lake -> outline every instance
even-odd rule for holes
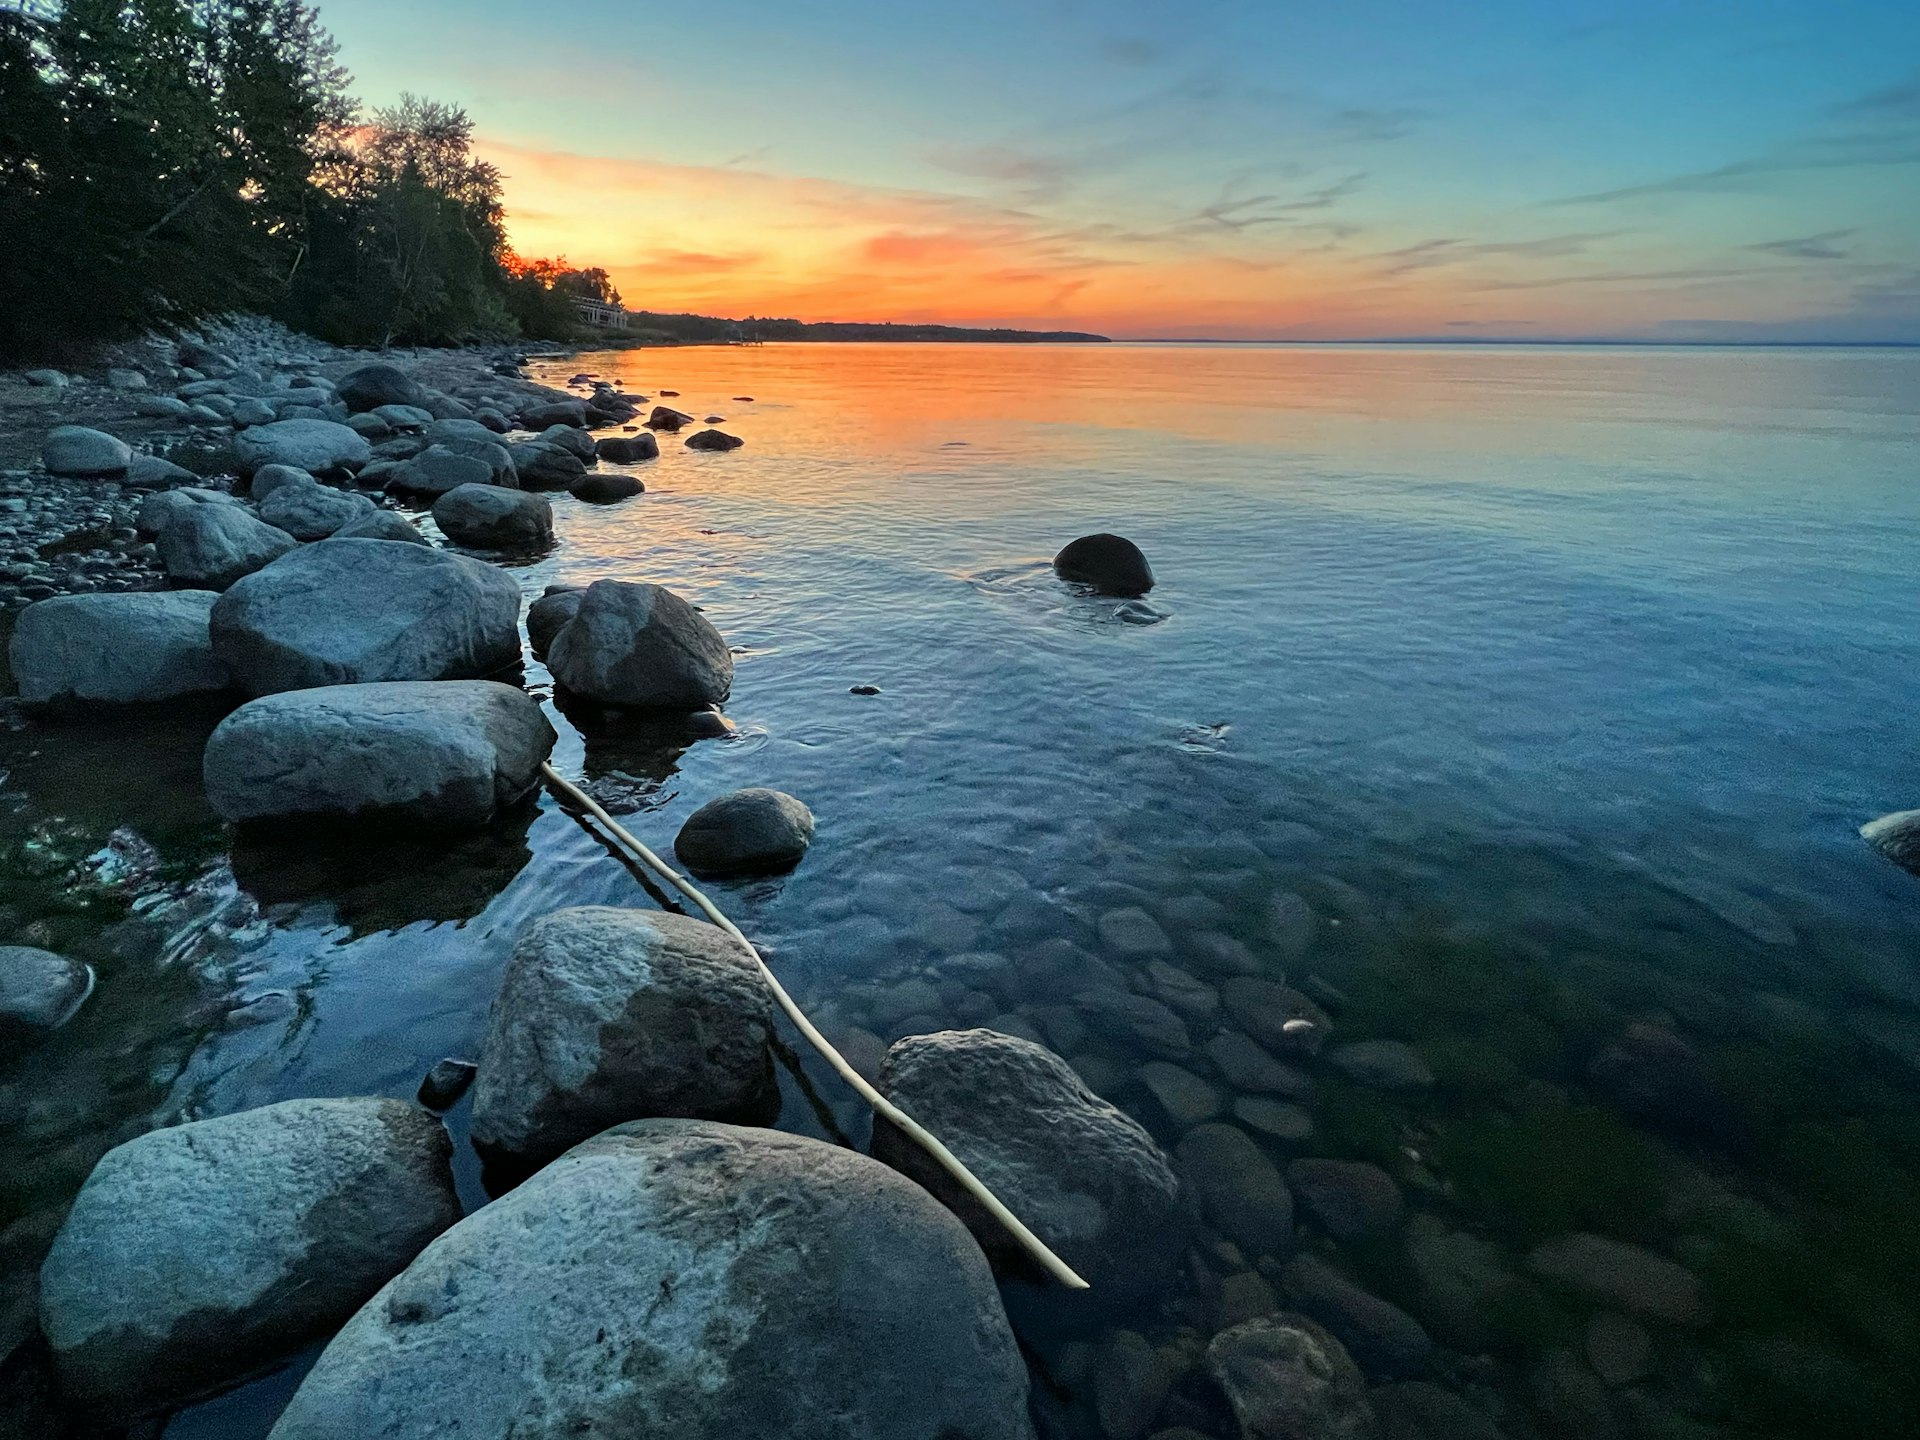
[[[557,495],[554,551],[515,570],[530,597],[553,581],[652,580],[693,599],[737,649],[729,739],[563,736],[554,760],[660,850],[695,806],[736,786],[774,785],[813,807],[818,840],[792,876],[708,887],[828,1033],[865,1061],[901,1034],[985,1024],[1040,1036],[1172,1151],[1185,1125],[1139,1076],[1151,1053],[1057,982],[1062,954],[1107,961],[1142,992],[1176,996],[1195,1046],[1182,1065],[1281,1167],[1303,1156],[1368,1161],[1394,1177],[1407,1217],[1390,1232],[1339,1241],[1303,1207],[1298,1247],[1418,1320],[1439,1347],[1420,1373],[1512,1434],[1884,1435],[1920,1398],[1920,885],[1857,838],[1861,822],[1920,804],[1913,540],[1920,531],[1920,350],[1476,346],[792,346],[626,351],[535,363],[550,384],[587,370],[724,425],[746,448],[709,455],[666,441],[633,502],[597,508]],[[435,1059],[476,1053],[499,973],[522,925],[563,904],[657,902],[553,801],[464,841],[231,850],[199,793],[199,748],[216,715],[54,730],[16,718],[0,740],[0,916],[10,937],[91,960],[100,989],[74,1022],[0,1073],[0,1310],[18,1326],[52,1225],[102,1149],[154,1125],[308,1095],[410,1095]],[[1161,1425],[1216,1426],[1194,1358],[1233,1294],[1288,1293],[1285,1259],[1203,1241],[1175,1290],[1142,1312],[1084,1311],[1043,1290],[1010,1293],[1047,1435],[1101,1435],[1095,1377],[1120,1325],[1169,1358]],[[1246,955],[1326,1008],[1335,1041],[1403,1041],[1432,1085],[1387,1090],[1316,1064],[1308,1135],[1259,1128],[1207,1057],[1225,954]],[[1697,1281],[1706,1323],[1674,1325],[1541,1274],[1534,1247],[1591,1232],[1674,1261]],[[1148,615],[1061,585],[1047,561],[1074,536],[1110,529],[1137,541],[1157,573]],[[806,1053],[784,1084],[783,1128],[865,1142],[865,1106]],[[262,1436],[309,1360],[173,1419],[168,1436]],[[1104,915],[1151,915],[1168,943],[1152,965],[1114,953]],[[450,1116],[465,1203],[485,1203],[461,1105]]]

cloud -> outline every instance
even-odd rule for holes
[[[1166,52],[1166,47],[1150,39],[1134,37],[1109,37],[1098,41],[1096,52],[1102,58],[1118,65],[1139,68],[1150,66],[1160,60]]]
[[[1576,232],[1512,241],[1470,241],[1457,238],[1438,238],[1423,241],[1381,254],[1376,258],[1389,262],[1382,268],[1385,274],[1398,274],[1490,256],[1515,256],[1533,258],[1563,258],[1586,253],[1598,242],[1614,238],[1630,232],[1622,230]]]
[[[1817,234],[1750,244],[1743,248],[1794,258],[1826,261],[1848,258],[1852,252],[1836,243],[1855,234],[1856,228],[1845,228],[1822,232]]]
[[[1057,156],[1045,155],[1010,145],[989,144],[963,147],[937,147],[927,152],[927,159],[936,166],[951,173],[1007,183],[1046,195],[1056,195],[1083,169],[1083,163]]]

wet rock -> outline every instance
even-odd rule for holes
[[[323,1354],[277,1423],[272,1440],[339,1440],[347,1435],[419,1440],[446,1435],[450,1415],[473,1440],[558,1434],[669,1435],[691,1440],[818,1434],[881,1440],[1030,1440],[1026,1371],[986,1264],[962,1227],[918,1187],[859,1154],[798,1136],[697,1122],[654,1119],[599,1134],[447,1233],[353,1319]]]
[[[31,703],[153,703],[185,695],[223,690],[230,684],[226,668],[213,654],[208,622],[217,595],[210,590],[57,596],[28,606],[20,615],[9,645],[10,666],[23,699]]]
[[[238,501],[225,492],[192,486],[183,486],[147,496],[135,514],[135,529],[143,538],[154,538],[179,514],[193,506],[201,504],[237,505]]]
[[[1186,1025],[1166,1004],[1147,996],[1105,987],[1080,991],[1073,996],[1073,1004],[1091,1028],[1110,1038],[1137,1045],[1164,1059],[1183,1060],[1193,1048]]]
[[[438,498],[431,509],[434,519],[444,534],[456,544],[475,549],[529,551],[541,548],[552,542],[552,507],[542,496],[488,484],[464,484]]]
[[[1139,596],[1151,591],[1155,582],[1151,569],[1143,553],[1130,541],[1116,535],[1102,533],[1079,538],[1068,545],[1054,557],[1053,565],[1056,573],[1063,580],[1088,585],[1099,593],[1120,596]]]
[[[417,1093],[417,1099],[423,1107],[438,1112],[450,1109],[462,1098],[470,1087],[477,1073],[477,1065],[473,1062],[448,1056],[436,1062],[423,1079]]]
[[[177,587],[223,591],[298,547],[296,538],[256,518],[240,506],[201,504],[177,511],[172,521],[156,538],[157,555],[170,581]]]
[[[1218,991],[1167,961],[1155,959],[1146,963],[1144,977],[1145,988],[1185,1018],[1205,1028],[1210,1028],[1221,1009]]]
[[[1557,1237],[1536,1247],[1527,1257],[1528,1270],[1541,1279],[1570,1290],[1591,1303],[1615,1307],[1638,1317],[1689,1327],[1704,1325],[1709,1317],[1698,1281],[1688,1270],[1668,1259],[1640,1247],[1593,1234],[1577,1233]]]
[[[1434,1082],[1431,1070],[1420,1056],[1404,1043],[1392,1040],[1368,1040],[1341,1044],[1326,1054],[1326,1061],[1355,1083],[1366,1087],[1396,1092],[1418,1092],[1430,1090]]]
[[[1447,1389],[1422,1381],[1403,1381],[1375,1387],[1368,1395],[1379,1425],[1379,1440],[1504,1440],[1500,1431],[1485,1415]]]
[[[1866,842],[1890,861],[1916,874],[1920,874],[1920,810],[1906,810],[1885,815],[1860,827],[1859,833]]]
[[[1743,1128],[1738,1115],[1720,1092],[1705,1062],[1682,1038],[1667,1027],[1647,1021],[1634,1022],[1595,1057],[1587,1073],[1592,1084],[1634,1118],[1670,1133],[1720,1139],[1737,1138]]]
[[[424,408],[427,400],[427,389],[397,367],[386,363],[372,363],[350,371],[335,382],[334,395],[352,414],[373,411],[384,405],[399,405]]]
[[[1447,1343],[1467,1352],[1484,1351],[1498,1346],[1503,1338],[1493,1319],[1531,1289],[1510,1267],[1506,1253],[1493,1244],[1463,1232],[1451,1230],[1435,1216],[1422,1214],[1412,1217],[1404,1232],[1405,1253],[1421,1287],[1416,1312],[1428,1328]]]
[[[1398,1187],[1390,1176],[1373,1164],[1307,1157],[1290,1163],[1285,1175],[1298,1204],[1333,1238],[1347,1240],[1387,1234],[1398,1228],[1403,1215],[1403,1201]]]
[[[583,430],[562,424],[555,424],[544,429],[536,436],[534,443],[545,444],[565,451],[589,466],[596,463],[598,456],[595,439]]]
[[[1213,1123],[1192,1129],[1176,1148],[1180,1169],[1200,1202],[1207,1221],[1251,1255],[1286,1254],[1293,1244],[1293,1200],[1278,1169],[1243,1131],[1232,1125]]]
[[[476,1144],[531,1162],[543,1161],[614,1123],[662,1115],[764,1122],[778,1102],[769,1043],[772,1027],[772,994],[751,958],[725,932],[710,924],[663,912],[587,906],[561,909],[529,923],[517,942],[492,1007],[474,1094],[472,1130]]]
[[[1170,1282],[1185,1241],[1177,1178],[1159,1148],[1137,1123],[1091,1092],[1062,1059],[1036,1043],[985,1029],[910,1036],[890,1048],[879,1088],[951,1149],[1025,1224],[1102,1294],[1121,1300],[1155,1296]],[[875,1121],[873,1154],[926,1186],[961,1217],[997,1265],[1024,1274],[1029,1263],[1004,1230],[912,1143],[882,1120]]]
[[[629,436],[599,438],[594,444],[598,458],[615,463],[635,463],[659,457],[659,446],[656,437],[648,432]]]
[[[1267,1051],[1285,1055],[1312,1055],[1319,1051],[1333,1024],[1322,1008],[1304,994],[1274,981],[1242,976],[1225,980],[1220,989],[1225,1013],[1237,1027]]]
[[[521,426],[530,431],[539,432],[557,424],[584,429],[588,423],[585,402],[568,399],[536,403],[523,407],[518,416]]]
[[[1188,1071],[1165,1061],[1152,1061],[1136,1070],[1136,1077],[1157,1103],[1174,1130],[1182,1132],[1218,1116],[1225,1107],[1224,1098],[1216,1087]]]
[[[1107,1440],[1138,1440],[1148,1432],[1177,1377],[1154,1347],[1136,1331],[1122,1330],[1113,1333],[1101,1350],[1094,1367],[1092,1384],[1095,1413]]]
[[[1570,1440],[1612,1440],[1623,1432],[1604,1386],[1571,1350],[1556,1349],[1541,1357],[1529,1378],[1534,1407],[1547,1433]]]
[[[388,403],[375,407],[369,414],[395,431],[420,430],[434,422],[434,414],[423,405],[395,403]]]
[[[693,422],[694,417],[666,406],[655,406],[644,424],[650,429],[675,433],[685,424]]]
[[[1241,1096],[1232,1105],[1233,1116],[1247,1128],[1289,1144],[1301,1143],[1312,1137],[1314,1125],[1311,1113],[1302,1106],[1259,1096]]]
[[[82,1187],[41,1271],[41,1321],[67,1392],[95,1409],[126,1415],[167,1406],[241,1378],[332,1330],[459,1216],[450,1167],[450,1140],[437,1120],[392,1099],[297,1100],[150,1132],[108,1151]]]
[[[135,454],[129,465],[124,483],[131,488],[148,490],[171,486],[188,484],[197,478],[193,473],[160,456],[148,454]]]
[[[516,444],[508,447],[519,485],[530,490],[567,490],[586,474],[586,465],[578,456],[556,445],[538,441]]]
[[[1338,1340],[1309,1317],[1284,1313],[1248,1321],[1215,1335],[1206,1352],[1206,1366],[1232,1406],[1244,1440],[1374,1440],[1377,1432],[1363,1377]]]
[[[392,510],[374,508],[370,513],[344,525],[334,533],[333,538],[393,541],[429,547],[430,542],[408,519]]]
[[[89,965],[49,951],[28,946],[0,945],[0,1040],[10,1048],[28,1046],[65,1023],[80,1009],[93,990],[94,974]]]
[[[1585,1332],[1584,1345],[1586,1356],[1593,1369],[1607,1385],[1617,1388],[1634,1384],[1648,1376],[1652,1370],[1652,1339],[1644,1328],[1632,1320],[1610,1311],[1600,1311],[1592,1317]]]
[[[800,800],[777,790],[757,787],[736,791],[703,804],[684,822],[675,839],[675,855],[701,878],[772,873],[793,869],[811,844],[815,828],[812,813]]]
[[[692,605],[662,586],[601,580],[589,587],[575,615],[554,637],[546,660],[557,684],[576,695],[611,705],[653,710],[690,709],[725,701],[732,685],[733,660],[724,638]]]
[[[246,483],[248,496],[257,504],[262,503],[280,488],[289,486],[319,484],[309,472],[296,466],[270,463],[255,470]]]
[[[494,484],[499,478],[494,468],[485,458],[457,451],[445,443],[430,446],[404,462],[386,481],[388,490],[402,495],[440,496],[466,484]]]
[[[746,443],[741,438],[713,429],[705,429],[687,438],[684,443],[687,448],[702,451],[728,451],[739,448]]]
[[[585,595],[585,586],[548,586],[546,593],[529,606],[526,621],[530,646],[536,657],[545,657],[554,637],[564,625],[574,617]]]
[[[203,764],[209,804],[224,820],[239,823],[296,817],[372,820],[452,828],[482,827],[531,791],[557,737],[537,702],[515,687],[481,679],[336,685],[284,692],[253,700],[223,720],[207,742]]]
[[[128,469],[133,453],[130,447],[116,437],[98,430],[76,425],[56,426],[47,436],[42,447],[42,461],[48,473],[58,476],[109,476],[122,474]]]
[[[302,548],[235,585],[215,607],[210,621],[215,649],[241,688],[256,695],[315,686],[393,680],[434,680],[483,677],[519,659],[519,587],[507,573],[472,558],[412,544],[360,539],[330,539]]]
[[[588,503],[603,504],[616,503],[644,492],[646,486],[635,476],[618,473],[589,473],[576,480],[568,489],[575,498]]]
[[[1298,1100],[1310,1100],[1313,1092],[1312,1082],[1303,1072],[1274,1059],[1251,1039],[1237,1031],[1221,1030],[1209,1041],[1205,1049],[1229,1086],[1238,1091],[1281,1095]]]
[[[1188,933],[1182,937],[1182,949],[1196,966],[1210,974],[1228,977],[1237,976],[1261,976],[1270,968],[1256,956],[1246,944],[1230,936],[1216,932],[1202,930]],[[1188,901],[1202,901],[1213,904],[1207,897],[1193,896]]]
[[[1100,916],[1096,929],[1104,947],[1116,960],[1137,962],[1172,956],[1173,944],[1156,921],[1143,909],[1135,906],[1106,911]]]
[[[160,419],[177,419],[185,416],[189,409],[187,402],[174,396],[152,395],[142,398],[134,404],[136,413],[144,417]]]
[[[326,538],[349,524],[368,518],[376,509],[366,496],[330,488],[315,482],[279,485],[260,505],[259,514],[264,523],[284,531],[300,541],[313,541]]]
[[[342,423],[319,419],[288,419],[253,427],[239,433],[233,442],[242,475],[250,475],[267,464],[291,465],[313,474],[336,470],[358,470],[373,457],[367,440]]]
[[[1316,928],[1316,918],[1311,906],[1295,892],[1281,891],[1270,896],[1267,903],[1267,930],[1276,958],[1283,963],[1292,964],[1303,958],[1311,948]]]
[[[1388,1377],[1412,1376],[1424,1372],[1434,1349],[1430,1338],[1418,1322],[1397,1307],[1354,1284],[1318,1256],[1301,1253],[1288,1262],[1281,1272],[1281,1286],[1290,1304],[1323,1325],[1340,1340],[1358,1364],[1369,1374]]]

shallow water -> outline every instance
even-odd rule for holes
[[[1920,1301],[1920,884],[1871,853],[1853,832],[1874,814],[1920,804],[1912,720],[1920,646],[1911,621],[1920,351],[1571,348],[794,346],[615,353],[544,364],[549,380],[591,370],[698,415],[721,414],[746,449],[702,455],[667,439],[637,501],[602,509],[556,496],[558,546],[517,572],[531,596],[552,580],[650,579],[689,595],[739,649],[731,740],[583,739],[565,720],[557,758],[660,849],[705,798],[747,783],[791,790],[815,809],[818,842],[792,877],[713,888],[827,1030],[868,1051],[903,1033],[984,1022],[1032,1027],[1171,1147],[1179,1134],[1132,1073],[1149,1053],[1088,1021],[1055,983],[1062,939],[1104,960],[1100,915],[1137,905],[1162,920],[1177,968],[1216,986],[1222,934],[1328,1005],[1336,1037],[1411,1041],[1438,1077],[1431,1095],[1395,1096],[1316,1071],[1313,1136],[1268,1151],[1372,1159],[1396,1174],[1413,1209],[1519,1256],[1551,1235],[1593,1229],[1674,1256],[1700,1276],[1715,1319],[1700,1332],[1656,1332],[1653,1375],[1610,1398],[1630,1434],[1886,1433],[1911,1406]],[[0,1253],[12,1307],[51,1223],[100,1150],[149,1126],[303,1095],[409,1094],[436,1058],[475,1053],[499,970],[522,923],[561,904],[641,902],[636,880],[551,802],[448,852],[363,845],[321,856],[227,849],[197,790],[198,747],[213,717],[172,717],[162,725],[0,735],[4,930],[94,961],[100,989],[80,1018],[0,1074]],[[1447,1350],[1429,1377],[1482,1405],[1514,1436],[1587,1428],[1546,1374],[1583,1348],[1592,1305],[1525,1285],[1463,1356]],[[1219,1320],[1214,1255],[1155,1313],[1090,1318],[1041,1293],[1013,1296],[1051,1431],[1095,1434],[1086,1347],[1110,1320],[1186,1358]],[[1712,1081],[1698,1106],[1629,1115],[1589,1067],[1627,1025],[1646,1019],[1685,1040]],[[1074,535],[1108,528],[1137,540],[1155,564],[1154,624],[1054,582],[1045,560]],[[1434,1303],[1399,1239],[1333,1246],[1309,1227],[1301,1242],[1438,1330]],[[300,1367],[175,1418],[169,1435],[263,1435]],[[824,1067],[804,1057],[780,1123],[865,1140],[865,1114]],[[1220,1427],[1198,1371],[1178,1385],[1159,1422]],[[1276,895],[1304,898],[1312,926],[1275,920]],[[466,1201],[485,1197],[463,1144]]]

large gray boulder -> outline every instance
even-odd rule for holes
[[[568,489],[586,473],[585,461],[570,451],[546,441],[530,441],[508,447],[518,481],[523,488],[539,490]]]
[[[576,614],[585,596],[585,587],[557,585],[548,587],[545,593],[528,607],[526,622],[530,647],[537,657],[545,658],[555,636]]]
[[[366,515],[343,526],[334,533],[334,538],[394,541],[422,546],[431,545],[426,537],[404,516],[392,510],[376,508]]]
[[[1105,1297],[1150,1298],[1169,1282],[1186,1240],[1178,1181],[1163,1153],[1139,1124],[1091,1092],[1064,1060],[1038,1044],[988,1029],[909,1036],[891,1046],[881,1067],[880,1090],[939,1139],[1042,1240]],[[875,1119],[873,1155],[918,1181],[959,1215],[995,1263],[1020,1272],[1029,1263],[1004,1230],[911,1140],[884,1119]]]
[[[50,430],[43,444],[42,461],[49,474],[64,476],[119,475],[128,469],[133,453],[127,444],[106,432],[78,425],[63,425]]]
[[[11,1047],[28,1044],[66,1022],[78,1011],[93,990],[94,972],[85,963],[36,947],[0,945],[0,1041]]]
[[[294,536],[265,523],[238,505],[199,504],[179,511],[155,539],[159,558],[170,581],[180,587],[224,590],[298,547]]]
[[[148,703],[228,688],[229,676],[212,649],[208,618],[219,595],[211,591],[180,591],[56,596],[29,606],[20,615],[9,646],[10,665],[23,698],[31,703]]]
[[[232,1382],[333,1330],[457,1217],[448,1135],[436,1119],[398,1101],[377,1099],[294,1100],[147,1133],[106,1153],[74,1201],[40,1273],[40,1319],[66,1390],[92,1408],[124,1415],[162,1408]]]
[[[550,754],[556,735],[537,702],[516,687],[483,680],[343,684],[292,691],[259,698],[234,711],[212,732],[202,762],[210,805],[232,823],[296,817],[377,819],[452,828],[480,827],[527,794],[538,782],[538,766]]]
[[[1311,1319],[1295,1313],[1280,1313],[1243,1322],[1217,1334],[1206,1348],[1206,1367],[1231,1404],[1244,1440],[1374,1440],[1377,1430],[1363,1375],[1337,1339]]]
[[[552,543],[552,505],[540,495],[489,484],[464,484],[438,498],[432,507],[433,518],[447,539],[468,548],[522,552],[538,549]]]
[[[811,843],[815,827],[813,815],[805,804],[784,792],[762,787],[753,787],[729,793],[704,804],[684,822],[675,839],[675,854],[695,874],[702,877],[768,873],[790,869],[800,860]]]
[[[739,944],[714,925],[663,912],[587,905],[559,910],[531,922],[517,941],[491,1010],[474,1092],[472,1133],[476,1143],[507,1156],[539,1162],[620,1121],[660,1116],[765,1121],[778,1105],[770,1054],[773,997],[757,967]]]
[[[211,623],[215,652],[226,662],[239,687],[254,695],[317,686],[391,680],[434,680],[482,677],[511,665],[519,657],[519,588],[507,573],[472,558],[422,546],[381,540],[329,539],[302,548],[232,588],[214,609]]]
[[[651,1120],[620,1126],[592,1138],[436,1240],[332,1340],[283,1413],[270,1440],[420,1440],[448,1435],[451,1416],[464,1440],[568,1440],[583,1435],[701,1440],[1031,1440],[1026,1371],[983,1256],[960,1225],[920,1189],[857,1153],[799,1136],[688,1120]]]
[[[233,444],[243,474],[250,475],[266,464],[284,464],[315,473],[331,470],[358,470],[371,459],[372,451],[367,440],[345,424],[323,419],[288,419],[252,427],[236,435]]]
[[[597,458],[615,463],[634,463],[657,458],[660,452],[657,438],[651,433],[642,432],[635,435],[599,438],[595,443]]]
[[[262,503],[283,486],[318,483],[307,471],[295,466],[280,464],[268,464],[254,471],[247,483],[247,494],[257,504]]]
[[[462,485],[495,483],[497,477],[493,466],[483,457],[456,450],[451,443],[440,443],[431,446],[405,462],[387,481],[387,488],[394,493],[428,496],[443,495]]]
[[[228,493],[190,485],[186,485],[149,495],[141,504],[135,515],[136,530],[143,537],[156,538],[176,516],[195,505],[208,504],[238,505],[238,501]]]
[[[372,363],[349,371],[334,383],[334,396],[352,413],[370,412],[384,405],[401,405],[424,408],[427,402],[427,390],[398,367],[385,363]]]
[[[730,691],[734,663],[724,638],[694,607],[662,586],[601,580],[590,586],[575,616],[556,634],[546,661],[557,683],[571,693],[611,705],[660,710],[697,708],[722,702]]]
[[[287,532],[303,542],[327,538],[346,525],[370,517],[375,507],[366,496],[336,489],[314,482],[283,485],[275,489],[259,506],[260,518],[266,523]]]
[[[518,418],[521,425],[531,431],[541,431],[553,425],[562,425],[583,428],[588,424],[585,401],[571,399],[559,399],[531,403],[521,409]]]

